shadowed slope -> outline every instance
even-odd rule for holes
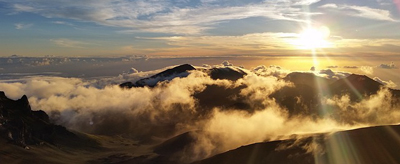
[[[275,141],[262,143],[258,143],[240,147],[194,163],[195,164],[212,164],[216,163],[221,164],[283,164],[291,163],[304,164],[322,163],[327,164],[341,164],[346,163],[357,164],[400,163],[400,126],[395,125],[393,126],[382,126],[365,128],[347,131],[338,132],[331,134],[320,134],[296,140]]]

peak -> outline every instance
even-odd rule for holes
[[[180,65],[170,69],[168,69],[160,73],[155,75],[156,76],[161,76],[159,75],[168,76],[175,73],[180,73],[185,72],[191,70],[195,70],[195,69],[192,65],[188,64],[182,64],[184,65]]]
[[[297,77],[302,76],[300,77],[304,77],[317,76],[313,73],[307,72],[292,72],[288,74],[288,76],[287,74],[285,78]]]
[[[31,109],[28,99],[26,95],[23,95],[18,101],[17,99],[18,106],[19,104],[19,109],[20,109],[25,112],[27,113],[31,113],[32,112]]]
[[[28,99],[26,95],[24,95],[18,100],[24,102],[28,102]]]
[[[188,64],[183,64],[176,67],[183,67],[194,68],[192,65]]]
[[[164,81],[168,81],[176,77],[184,77],[188,76],[190,70],[195,70],[195,69],[192,65],[188,64],[183,64],[178,66],[177,66],[163,71],[150,77],[142,79],[139,80],[134,83],[130,82],[126,82],[122,84],[120,84],[120,87],[124,88],[141,87],[148,86],[153,87],[159,82]]]
[[[345,80],[354,81],[365,81],[367,80],[372,81],[372,79],[365,75],[352,74],[350,75],[349,76],[345,78]]]
[[[356,74],[352,74],[350,75],[346,78],[351,78],[360,77],[364,77],[365,78],[369,76]]]
[[[149,78],[154,78],[162,76],[164,77],[174,75],[172,74],[177,74],[189,71],[190,70],[195,70],[195,69],[192,65],[188,64],[182,64],[184,65],[180,65],[170,69],[168,69]]]
[[[4,92],[2,91],[0,91],[0,98],[7,98]]]
[[[192,65],[188,64],[184,64],[177,66],[171,69],[174,70],[185,71],[190,70],[194,70],[195,69]]]

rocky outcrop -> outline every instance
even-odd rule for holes
[[[64,127],[57,125],[55,125],[49,122],[49,116],[43,111],[32,111],[27,97],[24,95],[19,99],[15,101],[10,99],[5,96],[5,93],[0,91],[0,137],[8,140],[18,145],[26,147],[28,145],[36,145],[45,142],[52,144],[55,144],[58,140],[58,138],[66,138],[77,139],[77,137],[74,133],[70,132]]]

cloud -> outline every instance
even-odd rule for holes
[[[294,3],[294,5],[310,5],[318,2],[322,0],[291,0],[292,3]]]
[[[62,39],[51,39],[50,41],[57,45],[62,47],[77,48],[83,48],[83,46],[88,45],[89,45],[89,43],[68,39],[60,38]]]
[[[349,6],[346,8],[351,9],[352,9],[358,12],[357,14],[351,14],[351,15],[364,18],[380,20],[390,21],[397,22],[397,20],[393,19],[389,11],[385,10],[379,9],[370,8],[365,6]]]
[[[169,33],[182,34],[197,34],[209,29],[214,28],[215,25],[225,21],[242,19],[254,17],[263,17],[276,20],[305,21],[304,15],[320,14],[303,11],[298,5],[309,5],[317,2],[320,0],[292,0],[287,2],[277,1],[269,1],[252,3],[236,2],[225,1],[223,5],[218,2],[214,3],[209,1],[201,3],[200,5],[194,5],[190,3],[176,3],[168,1],[161,1],[155,0],[151,1],[137,0],[132,1],[126,0],[114,1],[112,2],[107,0],[93,1],[93,0],[71,3],[60,0],[51,1],[17,0],[12,2],[5,2],[14,8],[15,12],[24,12],[35,13],[50,18],[63,18],[88,22],[94,22],[102,25],[128,28],[122,32],[134,32],[139,31]]]
[[[156,55],[184,55],[188,54],[197,55],[222,55],[241,54],[264,55],[272,56],[275,54],[282,56],[291,56],[295,54],[298,56],[298,52],[310,53],[308,50],[297,49],[299,46],[299,34],[295,33],[283,33],[279,32],[277,33],[268,32],[264,33],[255,33],[233,36],[215,36],[210,35],[194,36],[179,36],[157,37],[139,37],[137,39],[163,41],[170,47],[143,50],[137,49],[135,52],[141,51],[141,53]],[[395,47],[400,47],[400,40],[396,39],[348,39],[344,38],[339,40],[329,40],[331,46],[328,53],[332,57],[341,56],[344,54],[337,50],[346,49],[349,54],[356,54],[360,55],[361,52],[371,49],[370,53],[382,54],[381,49],[389,45]],[[391,50],[385,49],[385,51],[390,51],[394,56],[397,52]],[[392,55],[389,53],[385,53],[385,55]]]
[[[52,115],[52,118],[56,123],[61,124],[70,128],[88,132],[105,134],[116,133],[117,130],[113,131],[109,131],[103,127],[107,124],[117,125],[111,121],[119,117],[123,120],[129,120],[136,117],[141,113],[144,121],[152,122],[158,114],[167,114],[169,110],[177,109],[182,105],[182,115],[185,113],[191,113],[193,109],[194,101],[190,94],[199,89],[202,89],[202,85],[208,81],[213,82],[208,78],[202,78],[203,74],[199,72],[191,74],[188,78],[173,80],[165,87],[161,87],[152,89],[148,88],[138,88],[130,90],[120,88],[119,86],[107,86],[103,88],[97,88],[87,82],[74,78],[33,78],[24,83],[0,83],[0,89],[6,92],[7,96],[14,98],[20,97],[23,94],[28,95],[32,108],[35,110],[41,109]],[[123,128],[119,128],[118,133],[123,133],[126,129],[128,133],[132,133],[136,125],[132,124],[128,124]],[[90,125],[89,121],[95,123]],[[151,115],[147,114],[151,111]],[[167,120],[159,120],[162,122]]]
[[[279,107],[275,106],[271,106],[263,110],[250,115],[246,112],[234,111],[222,111],[216,110],[213,114],[213,116],[204,126],[205,131],[197,133],[197,140],[194,146],[194,151],[185,155],[194,157],[205,154],[205,156],[211,156],[223,152],[237,148],[241,146],[259,142],[262,142],[280,139],[287,139],[294,135],[301,135],[310,132],[318,133],[335,131],[352,128],[349,126],[341,125],[330,119],[323,119],[313,120],[310,118],[289,118],[285,113],[281,112]]]
[[[388,10],[372,8],[365,6],[344,5],[342,5],[330,4],[326,4],[319,7],[320,8],[324,9],[337,10],[344,14],[351,16],[364,18],[376,20],[380,20],[387,21],[396,22],[399,20],[394,19]]]
[[[131,74],[135,73],[139,73],[140,72],[136,69],[135,68],[131,68],[128,73]]]
[[[345,122],[353,124],[378,125],[376,124],[398,124],[400,117],[399,106],[393,104],[392,102],[396,100],[392,95],[390,91],[386,88],[387,89],[382,89],[376,94],[368,97],[359,102],[354,102],[350,101],[350,97],[347,95],[337,96],[333,98],[327,99],[326,98],[323,102],[331,107],[334,112],[332,115],[335,117],[338,122]]]
[[[126,134],[136,140],[143,142],[155,142],[189,131],[194,132],[195,142],[183,152],[183,160],[190,161],[207,157],[251,143],[290,138],[294,134],[298,135],[327,132],[356,128],[368,125],[391,124],[400,120],[400,113],[397,106],[391,105],[393,99],[391,94],[386,88],[377,93],[358,102],[352,102],[347,94],[334,97],[317,97],[322,100],[321,105],[329,106],[331,113],[323,117],[302,116],[302,115],[289,116],[287,109],[280,107],[270,95],[274,92],[283,88],[296,87],[276,77],[286,73],[280,66],[259,66],[252,70],[247,70],[232,66],[218,66],[218,68],[225,68],[240,69],[248,74],[244,77],[235,81],[211,79],[209,75],[199,70],[193,70],[186,78],[175,78],[168,82],[163,82],[152,88],[147,87],[127,89],[123,89],[113,83],[126,80],[134,81],[161,71],[142,72],[134,71],[113,78],[84,80],[79,78],[42,77],[32,77],[21,82],[0,82],[0,90],[5,91],[6,95],[14,99],[20,98],[23,94],[27,94],[33,110],[43,110],[50,115],[51,120],[68,128],[88,133],[108,135],[121,135]],[[239,99],[250,105],[246,110],[229,107],[202,107],[197,98],[193,95],[203,91],[210,85],[226,89],[221,91],[233,90],[237,89],[238,94],[227,98],[232,100]],[[328,70],[322,70],[319,72],[331,78],[343,76],[345,73]],[[212,101],[218,102],[223,97],[213,97]]]
[[[45,77],[33,77],[17,82],[0,82],[0,90],[5,91],[6,95],[13,99],[17,99],[26,94],[29,98],[30,103],[33,110],[42,110],[46,111],[54,122],[76,130],[91,133],[112,135],[113,134],[131,133],[139,138],[144,137],[149,139],[153,136],[166,137],[185,130],[191,130],[182,127],[175,129],[180,127],[174,125],[190,126],[200,120],[197,116],[204,116],[196,103],[197,101],[193,98],[193,94],[204,89],[206,85],[211,85],[224,86],[227,88],[248,85],[240,94],[251,96],[248,101],[253,99],[264,100],[264,96],[269,94],[279,88],[286,85],[286,82],[281,81],[274,77],[262,77],[255,74],[251,74],[243,79],[235,82],[224,80],[213,80],[202,71],[195,71],[185,78],[176,78],[167,83],[163,83],[154,88],[143,87],[145,88],[122,89],[117,85],[110,85],[115,82],[127,80],[132,81],[154,74],[160,70],[152,72],[140,72],[129,74],[123,74],[115,78],[96,80],[85,80],[77,78]],[[156,130],[161,124],[163,128],[173,128],[170,132],[164,133],[166,131]],[[144,127],[152,130],[148,131]],[[116,126],[112,128],[108,127]]]
[[[283,78],[288,74],[292,72],[289,70],[284,69],[279,66],[273,65],[272,65],[268,67],[264,65],[262,65],[255,67],[252,71],[256,74],[260,76],[272,76],[280,78]]]
[[[32,24],[18,23],[16,24],[15,25],[15,29],[19,29],[18,30],[30,28],[30,27],[34,25]]]
[[[339,66],[327,66],[327,68],[331,69],[335,68],[339,68]]]
[[[74,26],[74,24],[62,21],[54,21],[51,23],[56,24],[63,25]]]
[[[396,65],[395,65],[393,61],[391,64],[381,64],[377,67],[379,68],[388,69],[397,69]]]
[[[319,6],[319,8],[331,8],[335,9],[339,7],[335,4],[326,4],[324,5]]]
[[[335,72],[330,69],[322,69],[324,70],[320,70],[318,73],[318,75],[331,79],[338,79],[346,77],[349,75],[350,75],[350,73],[344,72],[338,72],[340,71]]]
[[[233,66],[233,64],[228,61],[224,61],[222,64],[222,66]]]
[[[375,77],[372,79],[390,88],[394,88],[398,86],[392,81],[390,79],[389,81],[385,81],[379,78],[379,77]]]
[[[352,69],[356,69],[360,67],[356,66],[344,66],[343,68]]]
[[[361,66],[360,69],[363,73],[371,75],[372,73],[373,75],[374,70],[373,72],[373,67],[367,66]]]
[[[19,4],[14,4],[13,6],[16,12],[38,12],[39,10],[33,7],[25,5]]]
[[[248,34],[236,36],[183,36],[161,37],[145,37],[139,39],[158,40],[166,41],[167,44],[174,48],[167,48],[160,50],[154,50],[157,52],[161,51],[166,52],[171,51],[176,54],[176,49],[183,53],[189,53],[194,54],[202,52],[202,55],[209,53],[216,54],[224,54],[228,55],[235,54],[242,52],[244,53],[261,54],[271,54],[268,52],[274,52],[277,50],[292,49],[293,47],[292,40],[298,36],[298,34],[292,33],[251,33],[253,34]],[[200,44],[202,47],[199,47]]]

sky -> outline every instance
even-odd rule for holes
[[[13,55],[26,56],[110,56],[133,55],[168,56],[221,56],[228,55],[251,56],[283,56],[295,57],[302,56],[355,57],[360,59],[375,58],[387,58],[389,62],[398,60],[400,49],[400,0],[364,0],[360,1],[348,0],[218,0],[89,0],[82,1],[48,0],[0,0],[0,56],[5,57]]]

